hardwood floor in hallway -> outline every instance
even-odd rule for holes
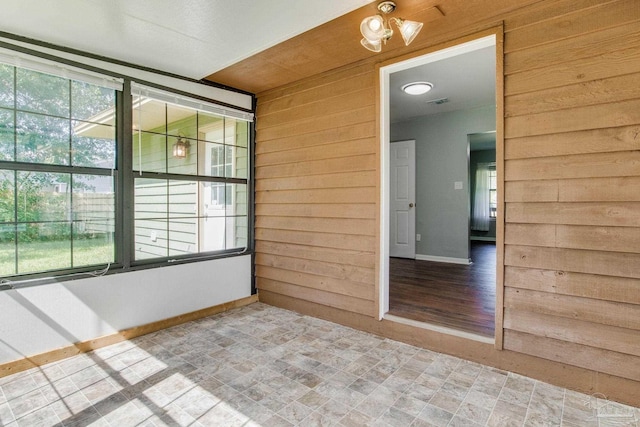
[[[496,286],[496,248],[494,243],[474,241],[471,246],[472,265],[463,265],[398,258],[390,258],[390,309],[389,314],[414,320],[443,326],[488,337],[494,337]]]

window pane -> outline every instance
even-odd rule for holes
[[[169,223],[169,256],[176,256],[197,253],[199,252],[198,241],[198,218],[172,218]]]
[[[0,171],[0,222],[4,223],[9,222],[15,222],[15,196],[14,171]]]
[[[201,247],[201,251],[216,251],[225,249],[225,217],[216,217],[210,216],[202,219],[201,232],[202,230]]]
[[[166,134],[166,104],[163,102],[155,101],[149,98],[134,96],[133,103],[133,129],[154,132],[163,134]]]
[[[246,148],[241,148],[233,146],[225,146],[226,152],[227,174],[224,176],[238,178],[247,178],[248,172],[248,152]]]
[[[69,92],[70,80],[25,69],[17,68],[16,75],[16,107],[21,110],[69,118],[70,96]]]
[[[4,64],[0,64],[0,107],[5,107],[14,108],[14,67]]]
[[[116,149],[115,132],[115,127],[106,125],[101,125],[85,122],[73,121],[73,128],[72,153],[72,164],[75,166],[96,167],[112,169],[115,168],[115,153]]]
[[[141,134],[136,132],[133,136],[133,169],[139,171],[158,172],[162,173],[166,172],[167,164],[167,139],[165,135],[161,135],[143,132]]]
[[[226,184],[226,216],[247,215],[247,184]]]
[[[113,223],[106,220],[88,220],[73,223],[73,266],[77,267],[111,263],[115,261],[114,228]]]
[[[10,110],[0,109],[0,160],[9,161],[14,161],[14,111]]]
[[[16,274],[16,260],[15,229],[15,225],[2,224],[4,225],[0,225],[0,276],[12,275]]]
[[[197,116],[197,111],[192,109],[169,104],[167,104],[167,134],[169,135],[178,136],[186,138],[197,139],[198,135]]]
[[[199,112],[198,117],[198,126],[199,138],[207,141],[220,143],[224,143],[224,118],[216,115]]]
[[[247,122],[238,120],[237,122],[236,120],[235,141],[231,144],[241,147],[248,147],[249,135],[249,123]]]
[[[168,217],[167,213],[168,205],[167,181],[163,180],[135,178],[135,220],[147,218],[164,219]]]
[[[202,188],[203,202],[201,216],[209,217],[225,216],[225,211],[226,187],[224,183],[216,183],[205,182],[201,183]]]
[[[82,82],[72,81],[71,86],[72,106],[71,117],[74,119],[104,124],[108,123],[114,125],[115,109],[115,91],[111,89],[105,88]]]
[[[221,177],[225,177],[225,150],[224,145],[218,144],[206,143],[205,148],[205,162],[204,175],[208,176]]]
[[[166,219],[162,220],[152,220],[145,219],[141,220],[136,220],[135,229],[135,254],[134,256],[136,260],[141,260],[168,256],[168,248],[167,231],[168,223]]]
[[[70,175],[59,173],[27,172],[19,171],[17,174],[17,218],[18,222],[33,222],[69,220],[70,195],[69,191]],[[47,232],[52,231],[47,228]],[[31,236],[32,239],[37,236]]]
[[[115,223],[115,205],[114,182],[113,178],[109,176],[83,175],[73,175],[73,266],[75,267],[113,262],[115,253],[114,237]]]
[[[22,274],[69,268],[71,267],[71,250],[70,223],[66,222],[53,222],[51,223],[27,224],[23,230],[18,230],[18,273]]]
[[[240,216],[238,217],[226,217],[226,249],[234,249],[247,247],[248,225],[247,216]]]
[[[169,181],[169,217],[194,217],[198,215],[198,187],[196,181]]]
[[[198,145],[196,140],[191,140],[184,138],[178,138],[170,136],[168,139],[167,155],[168,161],[168,172],[178,174],[196,175],[197,171]]]
[[[39,163],[65,165],[69,165],[69,121],[65,119],[61,119],[53,117],[26,113],[17,113],[17,160],[30,163]]]
[[[168,256],[168,195],[167,180],[146,179],[138,178],[135,182],[135,260],[138,260]]]

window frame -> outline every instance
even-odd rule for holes
[[[0,291],[56,282],[85,278],[180,264],[247,255],[254,255],[254,225],[255,221],[254,206],[254,166],[255,122],[247,119],[247,178],[228,178],[193,176],[183,176],[182,179],[217,182],[247,184],[247,233],[246,248],[204,252],[135,261],[134,175],[141,176],[133,167],[133,109],[132,83],[141,84],[197,102],[205,102],[219,106],[221,110],[227,109],[240,112],[252,117],[255,111],[256,99],[254,94],[207,82],[198,81],[152,69],[126,64],[130,67],[152,73],[206,86],[212,86],[250,96],[252,108],[248,109],[215,100],[109,70],[81,63],[28,48],[11,45],[2,47],[7,50],[15,50],[39,60],[46,61],[122,80],[122,91],[115,90],[115,144],[116,154],[114,170],[79,166],[65,166],[34,163],[26,163],[32,170],[58,172],[78,174],[89,174],[113,176],[115,199],[114,262],[74,268],[64,268],[33,273],[0,276]],[[23,170],[24,163],[12,161],[0,161],[0,170]],[[60,52],[68,52],[85,57],[85,53],[56,46]],[[142,176],[161,178],[163,174],[143,171]],[[181,179],[179,175],[165,174],[169,180]],[[100,57],[104,62],[118,64],[118,61]],[[34,41],[33,45],[43,45]],[[69,173],[69,167],[75,168]],[[86,54],[90,60],[92,55]]]
[[[489,173],[488,177],[489,181],[488,189],[489,193],[489,217],[490,221],[496,221],[497,217],[497,171],[495,163],[488,167]],[[491,201],[491,196],[492,192],[496,194],[496,202],[494,205]],[[496,186],[493,188],[491,184],[493,176],[495,178]]]

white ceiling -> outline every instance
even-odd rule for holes
[[[6,32],[44,41],[196,79],[200,79],[263,50],[367,4],[373,0],[134,0],[4,0],[0,8],[0,29]]]
[[[390,74],[390,114],[391,122],[400,122],[416,117],[491,105],[495,105],[495,46],[490,46],[462,54]],[[426,81],[433,84],[434,88],[424,95],[412,96],[405,94],[401,89],[403,85],[415,81]],[[449,101],[443,104],[429,104],[428,101],[447,97]]]

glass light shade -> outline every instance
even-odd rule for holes
[[[420,95],[424,94],[428,92],[433,88],[433,84],[426,82],[414,82],[406,84],[402,87],[402,91],[410,95]]]
[[[375,15],[366,18],[362,21],[360,26],[360,30],[364,38],[372,42],[379,42],[383,38],[385,31],[383,18],[379,15]]]
[[[185,158],[188,153],[189,143],[187,140],[186,142],[181,139],[177,139],[179,140],[173,145],[173,153],[172,153],[175,158]]]
[[[423,23],[418,22],[414,21],[405,20],[399,25],[399,29],[404,41],[407,46],[413,41],[423,27]]]
[[[380,40],[376,41],[372,41],[367,39],[368,38],[363,38],[361,41],[362,46],[363,46],[367,49],[373,52],[381,52],[381,42]]]

